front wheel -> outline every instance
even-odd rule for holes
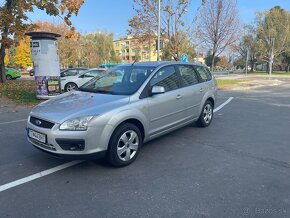
[[[74,83],[71,82],[66,84],[64,89],[65,89],[66,92],[71,91],[73,91],[77,89],[79,87]]]
[[[13,79],[11,75],[6,75],[6,80],[12,80]]]
[[[198,120],[197,123],[200,127],[205,127],[209,126],[212,120],[213,116],[213,105],[211,101],[206,101],[203,107],[202,111]]]
[[[122,167],[128,165],[133,162],[136,158],[142,145],[142,137],[139,128],[134,125],[130,123],[125,123],[117,127],[117,128],[112,135],[109,144],[107,156],[107,159],[110,164],[116,167]]]

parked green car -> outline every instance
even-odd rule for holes
[[[16,79],[21,77],[21,73],[19,71],[12,68],[7,68],[6,66],[5,70],[6,78],[7,80],[11,80]]]

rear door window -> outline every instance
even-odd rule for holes
[[[192,66],[177,66],[179,70],[181,77],[181,79],[183,86],[188,86],[192,85],[197,84],[199,83],[197,74],[196,73]]]
[[[198,73],[202,82],[210,81],[212,78],[212,76],[209,70],[202,66],[196,66],[194,67],[195,69]]]
[[[175,67],[172,66],[168,66],[161,69],[157,72],[150,82],[150,85],[153,86],[160,86],[164,87],[166,92],[169,91],[174,90],[179,88],[178,74],[177,73],[175,70]]]

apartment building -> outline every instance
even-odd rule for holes
[[[121,59],[123,63],[130,63],[135,61],[136,60],[140,62],[149,61],[156,61],[157,59],[156,43],[154,39],[150,44],[148,43],[140,43],[137,39],[130,36],[126,36],[113,41],[114,46],[115,54],[122,58]]]

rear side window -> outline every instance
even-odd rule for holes
[[[178,66],[178,67],[181,77],[182,82],[184,86],[188,86],[196,84],[198,84],[198,78],[195,71],[194,71],[193,67],[189,66]]]
[[[83,73],[89,70],[85,69],[79,69],[79,74]]]
[[[212,76],[209,70],[202,66],[195,66],[195,68],[199,75],[202,81],[203,82],[210,81],[212,78]]]
[[[68,70],[64,73],[69,76],[73,76],[78,74],[78,70],[74,69],[70,69],[72,70]]]
[[[165,67],[159,70],[155,75],[150,82],[150,85],[153,86],[162,86],[164,87],[166,92],[177,89],[179,88],[178,81],[178,77],[174,67],[172,66],[168,66],[170,67]]]

